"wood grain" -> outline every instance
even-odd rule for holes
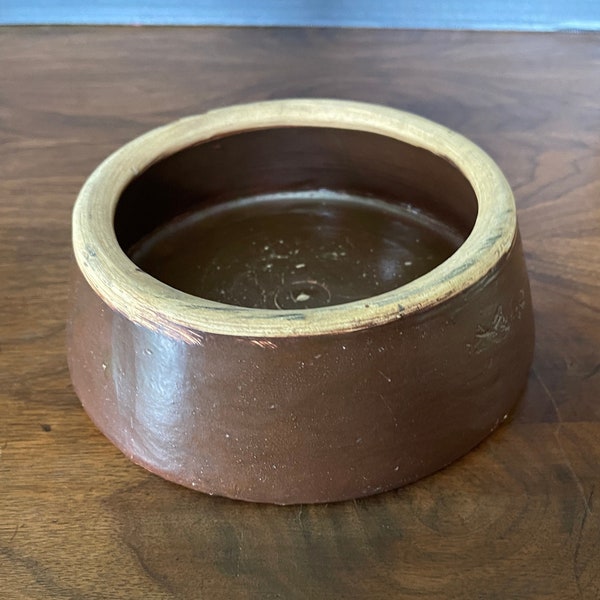
[[[598,133],[600,129],[600,36],[382,31],[197,29],[23,28],[0,30],[0,300],[0,595],[4,598],[456,598],[600,598],[600,403],[600,324],[598,319],[600,235],[600,176]],[[232,103],[294,96],[336,97],[381,103],[422,114],[470,137],[498,160],[514,190],[536,308],[537,349],[528,389],[512,421],[460,462],[413,486],[354,503],[286,508],[254,505],[205,496],[168,483],[129,463],[89,422],[71,388],[65,360],[64,331],[71,263],[70,212],[77,192],[87,175],[108,153],[136,135],[181,116]]]

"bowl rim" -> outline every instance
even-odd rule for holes
[[[323,99],[286,99],[235,105],[184,118],[152,130],[122,146],[99,165],[83,185],[73,209],[72,236],[75,259],[84,278],[105,303],[134,322],[152,330],[158,330],[190,343],[202,343],[204,333],[260,338],[274,338],[321,335],[349,332],[385,324],[426,310],[461,293],[485,277],[511,249],[516,235],[516,208],[511,188],[496,163],[472,141],[442,125],[408,112],[378,105],[351,101]],[[133,263],[119,245],[113,225],[115,210],[121,194],[130,181],[152,164],[185,148],[218,137],[250,130],[276,128],[288,126],[321,127],[360,130],[390,137],[427,150],[449,161],[466,177],[473,189],[478,203],[478,212],[472,231],[454,254],[424,275],[402,286],[376,296],[339,305],[297,310],[255,309],[224,304],[188,294],[159,281]]]

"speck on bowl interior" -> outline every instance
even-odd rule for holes
[[[458,134],[415,115],[379,106],[332,100],[284,100],[229,107],[177,121],[134,140],[109,157],[89,178],[78,197],[73,216],[73,243],[78,269],[73,288],[73,308],[69,323],[69,364],[76,391],[93,422],[133,461],[170,480],[209,493],[259,502],[296,503],[344,500],[396,488],[438,470],[469,451],[506,418],[525,384],[533,350],[533,324],[529,289],[510,188],[497,166],[482,150]]]

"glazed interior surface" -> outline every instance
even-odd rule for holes
[[[241,132],[190,147],[154,163],[127,186],[117,204],[114,225],[120,246],[141,269],[174,288],[213,301],[252,308],[285,309],[314,308],[365,299],[397,288],[430,271],[454,253],[471,231],[477,215],[477,199],[468,181],[451,163],[430,152],[384,136],[366,132],[330,128],[294,127]]]

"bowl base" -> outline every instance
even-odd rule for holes
[[[371,297],[400,287],[433,269],[453,254],[464,240],[461,234],[440,220],[411,206],[377,199],[327,190],[278,193],[238,199],[198,209],[167,222],[144,237],[130,249],[129,255],[137,265],[152,276],[177,289],[209,300],[251,308],[272,309],[299,309],[341,304]]]

